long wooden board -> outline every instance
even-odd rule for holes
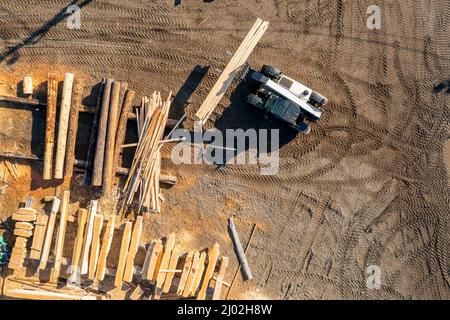
[[[92,242],[90,253],[89,262],[89,266],[88,279],[93,280],[94,280],[96,270],[97,266],[100,248],[100,238],[101,232],[103,225],[103,215],[96,215],[94,218],[94,222]]]
[[[206,258],[207,256],[205,251],[201,252],[197,270],[194,278],[190,293],[189,294],[193,296],[194,295],[195,295],[197,291],[201,281],[203,273],[205,269],[205,264]]]
[[[44,214],[39,214],[35,223],[34,234],[30,252],[30,259],[36,260],[40,260],[42,248],[44,240],[46,227],[48,222],[48,216]],[[17,229],[17,225],[16,223],[16,227]]]
[[[41,256],[39,268],[42,270],[46,269],[49,254],[50,252],[51,245],[53,238],[54,229],[56,218],[57,213],[58,213],[61,201],[58,198],[54,197],[53,200],[50,214],[49,219],[47,226],[45,238]]]
[[[58,83],[55,74],[50,73],[48,74],[47,89],[47,99],[46,118],[45,141],[44,161],[43,176],[43,180],[48,180],[52,178],[53,155],[55,132],[56,108],[57,103],[57,99]]]
[[[69,119],[71,104],[72,89],[74,77],[73,73],[66,73],[63,86],[60,111],[60,115],[58,129],[58,134],[56,154],[54,172],[54,178],[58,179],[62,179],[63,177],[64,162],[66,150],[67,139],[68,131]]]
[[[98,200],[92,200],[91,205],[89,210],[89,214],[85,233],[81,260],[80,271],[80,275],[84,275],[88,272],[89,262],[88,263],[89,257],[89,253],[92,241],[93,229],[94,219],[97,212],[98,206]]]
[[[84,232],[85,232],[88,215],[88,211],[86,209],[80,208],[78,212],[78,228],[73,251],[72,254],[71,264],[68,272],[71,273],[71,280],[74,281],[80,276],[80,262],[83,245],[84,237]]]
[[[123,280],[127,282],[131,282],[133,278],[134,268],[134,261],[136,254],[138,250],[139,244],[141,238],[142,230],[143,216],[138,216],[134,225],[132,235],[131,241],[128,252],[126,260],[126,264],[125,269]]]
[[[96,277],[97,280],[100,281],[104,280],[105,275],[106,271],[106,265],[107,259],[111,246],[113,238],[115,227],[116,216],[112,215],[109,219],[103,238],[98,263]]]
[[[220,300],[221,298],[222,287],[223,285],[225,273],[228,266],[228,257],[226,257],[222,256],[222,259],[220,269],[216,279],[216,282],[213,295],[213,300]]]
[[[190,272],[191,270],[194,253],[195,252],[191,251],[187,254],[185,261],[183,268],[183,269],[179,282],[177,292],[178,295],[182,295],[184,289]]]
[[[157,266],[158,260],[162,257],[163,251],[162,253],[163,248],[161,240],[158,240],[151,244],[147,250],[146,258],[144,262],[144,265],[142,271],[142,279],[145,280],[152,280],[154,277]]]
[[[64,245],[64,241],[66,233],[67,219],[69,209],[70,195],[70,191],[64,191],[61,209],[60,223],[59,228],[57,240],[56,242],[55,259],[51,278],[53,282],[57,282],[57,278],[59,277],[61,266],[62,257]]]
[[[214,272],[220,252],[220,247],[218,243],[214,244],[208,255],[208,265],[206,270],[201,288],[197,297],[198,300],[205,300],[206,296],[206,292]]]
[[[126,222],[125,227],[122,238],[120,251],[118,265],[116,270],[116,274],[114,284],[115,286],[120,288],[122,286],[124,270],[126,262],[127,255],[129,248],[130,241],[132,228],[132,223],[130,222]]]
[[[174,270],[176,269],[179,257],[179,252],[177,248],[173,248],[168,269],[170,270]],[[163,293],[168,293],[170,290],[174,276],[175,276],[175,272],[167,272],[163,288]]]
[[[172,252],[173,249],[175,244],[175,233],[171,233],[167,238],[166,242],[164,246],[164,252],[161,261],[160,269],[168,269]],[[156,281],[156,291],[155,295],[157,298],[160,296],[161,292],[167,273],[165,273],[159,272]]]

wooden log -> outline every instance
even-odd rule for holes
[[[103,92],[101,107],[99,122],[98,133],[95,154],[93,169],[92,183],[90,183],[94,186],[101,186],[103,177],[103,171],[105,150],[106,138],[108,123],[108,115],[110,102],[111,90],[113,79],[107,79],[104,87]]]
[[[55,260],[51,276],[52,282],[57,282],[60,273],[61,263],[64,245],[65,233],[66,235],[67,218],[69,209],[70,195],[70,191],[64,191],[63,199],[62,201],[61,208],[60,223],[58,233],[58,237],[57,237],[55,246],[56,246]]]
[[[218,274],[216,278],[216,281],[212,300],[219,300],[221,299],[221,295],[224,278],[225,273],[228,266],[228,257],[223,256],[222,259],[220,269]]]
[[[75,149],[78,130],[79,111],[81,107],[82,103],[83,83],[82,79],[77,78],[74,82],[73,89],[71,104],[70,116],[68,133],[66,154],[65,159],[65,171],[64,175],[67,177],[71,177],[73,173],[73,168],[75,157]]]
[[[183,272],[182,272],[178,286],[177,293],[178,295],[182,295],[184,289],[190,272],[192,266],[192,262],[194,254],[194,253],[195,252],[191,251],[187,254],[183,268]]]
[[[166,242],[164,246],[164,252],[161,260],[160,269],[168,269],[173,248],[174,248],[175,242],[175,233],[171,233],[167,238]],[[156,281],[156,288],[155,297],[159,298],[161,294],[165,279],[167,275],[166,273],[160,272],[159,271]]]
[[[94,118],[91,131],[86,162],[85,185],[90,185],[92,181],[93,170],[93,166],[96,148],[99,122],[101,110],[101,104],[103,97],[103,93],[106,80],[104,77],[99,85],[97,101]]]
[[[78,212],[78,223],[77,234],[75,240],[74,248],[72,254],[71,264],[68,271],[71,275],[72,282],[79,276],[80,272],[80,262],[83,245],[84,238],[84,234],[88,217],[88,209],[80,208]]]
[[[127,256],[125,270],[123,280],[127,282],[131,282],[133,278],[134,268],[134,260],[138,249],[141,236],[142,232],[142,226],[143,218],[142,216],[138,216],[134,225],[131,241]]]
[[[53,155],[54,143],[55,127],[56,111],[57,97],[58,85],[55,74],[48,74],[47,89],[47,101],[46,118],[45,141],[44,161],[43,178],[44,180],[48,180],[52,178],[52,171]]]
[[[150,281],[154,279],[155,274],[157,274],[157,269],[158,261],[163,258],[162,257],[163,253],[163,248],[161,240],[157,240],[149,246],[144,263],[142,270],[142,279],[144,280],[148,280]]]
[[[118,114],[118,118],[120,117],[121,111],[122,110],[125,97],[126,92],[128,88],[128,83],[126,82],[121,82],[119,98],[119,105]]]
[[[30,259],[37,260],[39,261],[41,256],[42,248],[45,236],[45,233],[48,221],[48,216],[44,214],[39,214],[35,223],[35,227],[33,240],[32,243],[30,253]]]
[[[196,252],[194,255],[190,272],[189,273],[185,286],[182,292],[182,296],[184,297],[188,297],[189,296],[193,286],[195,277],[197,272],[198,272],[200,260],[200,253]]]
[[[206,253],[205,251],[201,252],[197,271],[196,271],[192,286],[190,293],[190,295],[194,296],[196,293],[200,284],[205,267]]]
[[[132,110],[132,103],[135,96],[135,91],[127,90],[125,95],[118,125],[116,135],[115,143],[114,166],[113,164],[114,176],[117,171],[121,157],[122,146],[125,140],[127,123],[128,117]]]
[[[246,256],[235,227],[232,216],[229,219],[229,227],[232,238],[236,252],[237,255],[243,272],[245,282],[246,280],[250,280],[253,278],[247,261]]]
[[[106,273],[106,267],[107,257],[109,253],[111,246],[113,238],[115,227],[116,216],[112,215],[109,220],[102,240],[102,246],[100,251],[97,269],[96,276],[97,281],[103,281]]]
[[[72,89],[74,77],[73,73],[66,73],[65,76],[62,93],[59,122],[56,155],[54,171],[54,178],[58,179],[62,179],[63,177],[64,162],[66,149],[68,129],[70,111],[71,105]]]
[[[122,238],[120,251],[118,265],[116,270],[116,274],[114,284],[115,286],[120,288],[122,285],[123,280],[123,276],[126,260],[130,242],[132,227],[132,223],[130,222],[126,222],[125,227]]]
[[[112,187],[114,175],[114,171],[113,164],[114,166],[115,143],[117,127],[118,119],[119,101],[120,89],[121,83],[115,80],[112,85],[108,121],[105,149],[103,173],[103,185],[102,185],[104,193],[110,192]]]
[[[46,268],[51,245],[53,239],[53,235],[56,218],[57,212],[58,214],[60,204],[60,200],[56,197],[54,197],[53,200],[46,231],[44,243],[41,256],[39,268],[43,270]]]
[[[206,269],[201,288],[197,297],[198,300],[205,300],[207,288],[209,287],[209,283],[213,275],[219,255],[220,251],[220,246],[216,243],[210,251],[208,255],[208,265]]]
[[[89,251],[91,246],[93,234],[93,229],[94,219],[97,212],[98,206],[98,201],[96,200],[92,200],[91,203],[86,229],[84,237],[84,242],[83,246],[81,262],[80,271],[80,275],[85,275],[88,271],[89,261],[88,263],[89,257]]]
[[[97,266],[100,248],[100,236],[103,225],[103,215],[97,215],[94,217],[93,238],[90,252],[89,263],[89,270],[88,277],[90,280],[94,280],[96,270]]]
[[[241,268],[241,264],[239,264],[239,265],[235,272],[232,280],[229,286],[229,288],[225,297],[225,300],[227,300],[230,293],[232,289],[238,274]],[[257,224],[254,224],[248,241],[244,251],[244,254],[246,254],[249,247],[253,238],[254,234],[256,230]]]

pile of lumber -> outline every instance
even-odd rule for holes
[[[107,277],[114,277],[114,290],[122,290],[124,282],[133,287],[130,299],[139,299],[147,292],[150,299],[158,299],[168,297],[187,297],[200,299],[220,299],[228,262],[228,257],[220,257],[220,247],[215,243],[210,250],[194,251],[182,253],[175,243],[175,234],[171,234],[163,240],[155,240],[144,247],[142,242],[143,216],[138,216],[134,222],[128,221],[119,226],[116,214],[107,217],[99,213],[97,200],[92,201],[89,210],[79,208],[78,217],[71,219],[69,206],[70,192],[65,190],[62,200],[54,197],[49,215],[29,207],[20,209],[13,216],[15,223],[15,243],[8,266],[13,272],[10,280],[27,280],[27,267],[38,266],[37,272],[50,271],[50,279],[41,283],[34,277],[29,281],[43,290],[38,292],[25,292],[20,287],[10,291],[11,296],[32,298],[35,293],[37,298],[43,297],[52,298],[53,294],[45,293],[44,288],[60,288],[62,283],[74,284],[78,287],[88,282],[100,285]],[[73,244],[71,257],[64,257],[67,224],[72,221],[77,223],[77,234]],[[117,267],[107,269],[107,263],[114,237],[121,233],[120,248]],[[139,248],[145,249],[145,260],[142,266],[134,264]],[[55,294],[54,298],[76,298],[81,296]],[[68,279],[61,283],[61,278]]]
[[[225,283],[224,277],[228,264],[228,257],[222,257],[219,269],[216,274],[216,267],[220,253],[220,247],[217,243],[208,251],[192,251],[182,254],[175,244],[175,234],[171,233],[164,241],[160,239],[151,242],[147,247],[145,260],[141,271],[135,274],[136,279],[140,276],[138,285],[132,291],[130,298],[136,300],[142,298],[147,288],[150,293],[147,299],[160,299],[163,294],[173,297],[196,298],[202,301],[208,297],[214,299],[221,299],[222,288]],[[135,237],[140,231],[141,222],[137,221],[135,225],[131,237],[131,226],[126,228],[126,232],[123,239],[131,239],[130,243],[122,242],[119,265],[116,274],[115,285],[121,287],[122,280],[131,283],[133,279],[132,264],[137,246]]]
[[[241,44],[236,51],[229,63],[223,71],[219,78],[195,115],[199,120],[201,124],[204,124],[209,118],[229,87],[241,68],[242,68],[267,29],[269,23],[258,18],[257,20]]]
[[[83,83],[82,79],[74,79],[74,74],[70,73],[65,73],[61,101],[59,112],[59,123],[58,127],[56,149],[55,148],[55,124],[57,109],[57,104],[58,82],[55,74],[48,74],[47,91],[46,127],[45,132],[45,146],[43,176],[43,180],[57,179],[61,179],[72,176],[75,156],[75,147],[78,128],[78,120],[79,112],[82,106],[82,99]]]
[[[138,214],[142,209],[159,213],[161,209],[160,179],[161,156],[160,151],[162,144],[165,142],[162,140],[168,117],[171,104],[171,99],[172,93],[170,93],[167,99],[163,101],[159,92],[154,92],[152,96],[143,98],[141,108],[136,111],[137,118],[139,139],[132,165],[127,180],[123,189],[125,205],[130,205],[137,192],[139,197],[139,205]]]
[[[132,103],[136,93],[132,90],[128,90],[128,84],[110,79],[104,79],[99,87],[98,97],[94,122],[92,128],[87,157],[86,167],[85,184],[94,186],[101,187],[104,193],[111,192],[117,169],[120,163],[122,146],[125,140],[127,122],[132,108]]]

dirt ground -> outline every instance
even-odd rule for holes
[[[280,172],[273,176],[262,176],[257,165],[234,165],[218,167],[207,165],[173,165],[166,152],[162,170],[178,175],[179,184],[163,193],[166,199],[161,215],[152,215],[145,223],[145,237],[150,240],[175,232],[181,245],[187,249],[209,247],[217,240],[223,253],[231,258],[226,281],[231,281],[237,262],[227,230],[227,217],[236,213],[235,223],[242,240],[246,244],[253,222],[259,225],[247,255],[255,279],[244,284],[239,277],[230,298],[319,299],[450,299],[449,120],[450,90],[436,90],[436,86],[450,79],[450,7],[443,1],[377,1],[381,9],[382,26],[379,31],[366,28],[367,9],[374,1],[314,0],[181,1],[177,7],[172,0],[139,1],[121,0],[73,1],[81,6],[81,30],[69,30],[62,14],[70,3],[66,0],[37,1],[3,0],[0,5],[0,94],[15,94],[11,73],[20,78],[26,73],[44,74],[45,65],[58,70],[75,70],[93,85],[106,76],[125,81],[137,92],[137,99],[156,90],[176,93],[171,118],[179,118],[185,109],[189,117],[184,126],[191,128],[194,114],[230,58],[229,52],[235,50],[257,17],[270,21],[270,27],[248,61],[257,68],[266,63],[275,66],[291,77],[308,85],[329,98],[325,115],[308,136],[294,136],[270,122],[243,103],[246,89],[235,84],[219,105],[207,126],[220,128],[277,128],[281,129]],[[11,117],[9,108],[1,108],[1,148],[31,150],[32,116]],[[381,273],[381,289],[368,289],[366,270],[371,265],[379,266]],[[4,218],[17,206],[7,191],[1,200]],[[32,192],[51,193],[50,189],[31,185]],[[25,196],[25,188],[15,193]]]

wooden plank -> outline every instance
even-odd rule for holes
[[[93,174],[91,184],[94,186],[101,186],[103,177],[103,170],[105,149],[107,129],[108,123],[108,116],[112,83],[113,83],[113,79],[107,79],[104,87],[103,92],[101,107],[99,122],[98,133],[95,154],[94,162],[93,167]]]
[[[195,277],[197,272],[198,272],[200,260],[200,254],[199,252],[195,252],[192,263],[192,266],[190,271],[184,288],[182,294],[183,297],[187,297],[189,296],[193,286]]]
[[[61,263],[64,245],[64,241],[66,233],[67,219],[69,209],[70,195],[70,191],[64,191],[63,199],[61,206],[60,225],[59,226],[58,235],[55,246],[56,248],[55,255],[55,259],[53,268],[51,278],[53,282],[57,282],[60,273]]]
[[[33,234],[33,232],[31,231],[19,229],[15,229],[14,231],[14,235],[21,237],[28,238],[30,238]]]
[[[142,216],[138,216],[134,225],[131,241],[128,252],[126,260],[126,264],[125,269],[123,280],[127,282],[131,282],[133,278],[134,268],[134,261],[136,254],[138,250],[139,244],[141,238],[143,217]]]
[[[103,215],[96,215],[94,218],[93,236],[89,260],[89,270],[88,277],[90,280],[94,280],[99,255],[100,247],[100,238],[101,232],[103,225]]]
[[[119,166],[121,155],[122,150],[121,146],[123,145],[125,141],[127,122],[129,115],[132,110],[132,103],[135,96],[135,91],[131,90],[127,90],[124,99],[117,130],[116,135],[115,143],[114,166],[113,164],[114,175],[115,175]]]
[[[103,92],[106,81],[104,77],[99,85],[97,96],[97,101],[95,109],[95,113],[91,131],[88,149],[86,161],[86,168],[85,179],[84,181],[85,185],[91,185],[93,172],[93,166],[96,148],[98,131],[99,122],[101,110],[101,104],[103,96]]]
[[[34,228],[33,224],[32,224],[28,222],[16,222],[15,224],[15,228],[18,229],[20,229],[32,231]]]
[[[175,242],[175,233],[171,233],[167,238],[167,240],[164,246],[164,252],[161,260],[160,269],[168,269],[173,248],[174,248]],[[155,295],[157,298],[160,296],[162,288],[164,284],[165,279],[167,275],[166,273],[159,272],[156,281],[156,291]]]
[[[194,254],[194,253],[195,252],[191,251],[187,254],[183,268],[183,272],[182,272],[178,286],[177,293],[178,295],[182,295],[184,289],[190,272],[192,266],[192,262]]]
[[[194,295],[195,295],[197,291],[200,284],[205,267],[206,256],[207,256],[205,251],[201,252],[197,270],[195,274],[195,275],[190,293],[189,294],[193,296]]]
[[[142,296],[144,294],[144,290],[142,289],[140,285],[138,285],[133,291],[131,295],[130,296],[130,300],[139,300]]]
[[[96,300],[97,298],[91,295],[74,295],[66,293],[46,291],[42,290],[34,290],[15,288],[13,289],[6,289],[4,294],[9,297],[22,299],[41,300]]]
[[[221,295],[224,278],[228,264],[228,257],[226,257],[222,256],[222,259],[220,269],[218,274],[216,278],[216,281],[212,300],[221,300]]]
[[[65,166],[64,175],[67,177],[71,177],[73,173],[73,169],[75,157],[75,150],[78,128],[79,111],[82,106],[83,80],[78,78],[74,82],[73,87],[73,91],[71,103],[69,126],[68,132],[66,153],[65,160]]]
[[[77,235],[75,241],[74,248],[72,254],[71,264],[69,268],[68,273],[70,273],[73,280],[77,278],[80,273],[80,262],[83,245],[84,238],[84,234],[88,217],[88,209],[80,208],[78,212],[78,222]]]
[[[162,259],[163,251],[162,241],[161,240],[157,240],[149,246],[144,263],[142,271],[142,279],[145,280],[153,280],[155,273],[156,275],[156,270],[158,262],[158,260]]]
[[[32,222],[36,221],[37,217],[37,214],[32,215],[28,215],[18,214],[16,213],[12,215],[12,219],[16,221],[25,222]]]
[[[214,244],[208,255],[208,265],[206,269],[203,281],[201,288],[197,297],[198,300],[205,300],[206,296],[206,292],[209,285],[209,283],[213,275],[216,264],[219,256],[220,251],[220,247],[218,243]]]
[[[116,270],[116,274],[114,284],[115,286],[120,288],[122,286],[124,270],[127,257],[127,253],[128,253],[131,235],[132,227],[132,223],[130,222],[126,222],[125,227],[122,238],[118,265]]]
[[[72,89],[74,77],[73,73],[66,73],[63,86],[61,102],[60,113],[58,128],[57,146],[54,170],[54,179],[62,179],[63,177],[64,162],[66,150],[67,138],[71,103]]]
[[[50,214],[47,226],[45,238],[41,256],[39,268],[43,270],[47,267],[47,262],[53,238],[54,229],[56,218],[60,205],[60,200],[56,197],[54,197],[53,200]]]
[[[89,258],[89,253],[92,241],[94,220],[98,207],[98,200],[92,200],[91,205],[89,210],[89,214],[87,222],[82,253],[80,270],[80,274],[83,275],[87,273],[89,264],[88,262]]]
[[[112,85],[111,94],[111,99],[109,109],[108,123],[106,139],[105,147],[105,151],[103,173],[103,191],[106,193],[111,191],[115,171],[113,167],[114,165],[115,143],[118,119],[120,92],[121,83],[115,80]]]
[[[36,209],[23,207],[24,208],[19,208],[18,210],[18,214],[25,215],[35,215],[36,213]]]
[[[107,256],[108,256],[111,246],[115,228],[116,215],[110,216],[103,238],[101,250],[100,251],[97,269],[96,278],[99,282],[100,281],[104,280],[106,269]]]
[[[195,116],[203,121],[212,108],[213,110],[217,104],[225,93],[228,87],[232,80],[232,78],[229,82],[230,77],[235,77],[231,75],[233,71],[240,67],[239,63],[242,59],[242,55],[247,51],[248,44],[255,38],[255,35],[261,27],[264,21],[258,18],[240,45],[233,56],[228,64],[225,68],[210,92],[203,103],[200,107]]]
[[[176,269],[179,257],[179,252],[177,248],[173,248],[168,268],[170,270],[174,270]],[[167,272],[163,288],[163,293],[168,293],[170,290],[174,276],[175,276],[175,272]]]
[[[48,180],[52,178],[53,151],[54,147],[55,126],[56,114],[58,83],[56,80],[56,75],[52,73],[48,73],[47,90],[47,99],[46,118],[45,141],[44,159],[43,178],[44,180]]]
[[[36,260],[40,260],[42,249],[43,244],[45,236],[45,233],[49,217],[47,215],[43,214],[39,214],[36,221],[35,226],[34,235],[31,247],[30,254],[30,259]],[[16,226],[17,228],[17,223]]]

